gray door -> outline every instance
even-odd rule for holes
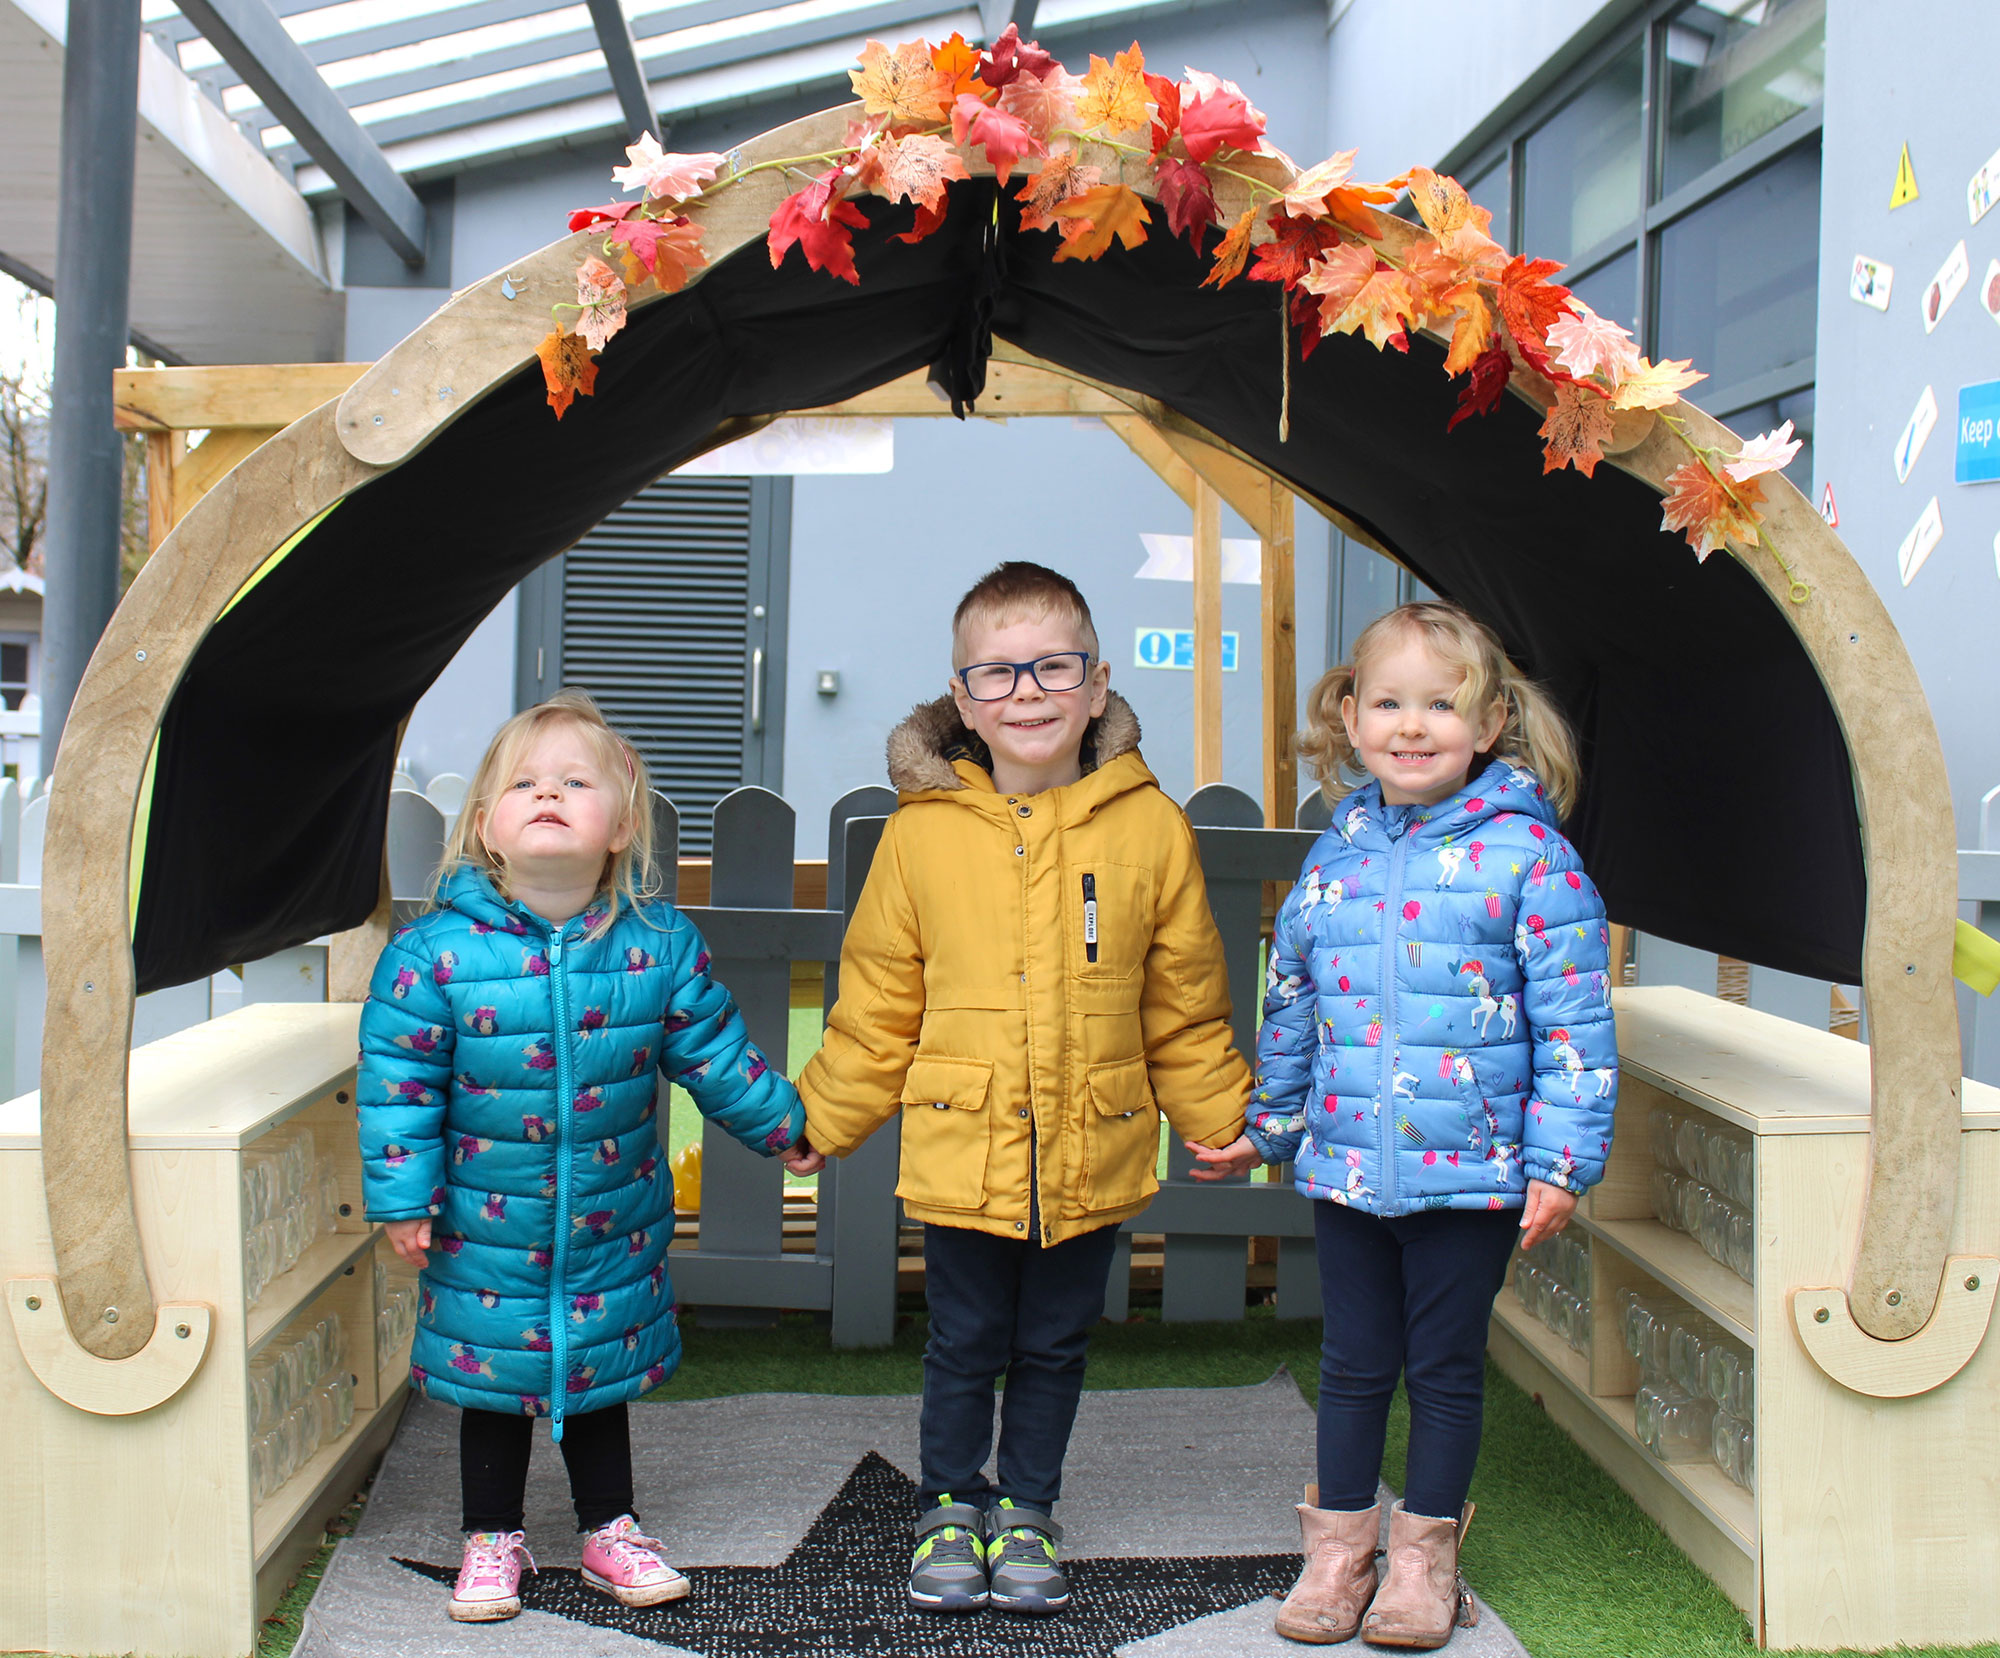
[[[714,803],[742,783],[781,789],[791,483],[790,478],[665,477],[644,488],[559,557],[528,578],[521,587],[517,697],[523,707],[568,684],[588,690],[647,759],[657,787],[680,808],[682,854],[709,855]]]

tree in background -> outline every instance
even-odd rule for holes
[[[39,575],[42,569],[41,542],[46,520],[46,438],[48,407],[46,391],[25,375],[0,368],[0,550],[16,565]]]

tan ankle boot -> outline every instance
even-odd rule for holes
[[[1304,1559],[1303,1572],[1275,1619],[1276,1632],[1289,1639],[1312,1644],[1332,1644],[1350,1640],[1378,1583],[1375,1562],[1380,1520],[1379,1503],[1357,1513],[1316,1508],[1317,1486],[1307,1486],[1305,1502],[1297,1506],[1301,1524]]]
[[[1442,1647],[1461,1618],[1470,1626],[1477,1614],[1458,1570],[1459,1549],[1474,1506],[1468,1503],[1457,1521],[1413,1514],[1399,1500],[1392,1509],[1386,1574],[1362,1625],[1363,1640],[1372,1645],[1422,1649]]]

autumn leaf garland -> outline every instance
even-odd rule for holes
[[[1223,176],[1248,189],[1250,204],[1222,231],[1202,286],[1224,287],[1241,276],[1278,286],[1303,358],[1329,333],[1359,334],[1378,349],[1407,350],[1411,330],[1430,328],[1447,338],[1446,373],[1463,383],[1447,431],[1496,407],[1518,367],[1547,382],[1543,470],[1593,474],[1625,411],[1665,411],[1702,376],[1685,361],[1648,362],[1627,332],[1554,281],[1560,264],[1508,254],[1490,235],[1490,216],[1452,179],[1423,167],[1378,183],[1355,180],[1353,149],[1300,169],[1268,140],[1265,118],[1234,83],[1190,68],[1179,81],[1149,71],[1138,43],[1076,75],[1010,25],[986,50],[955,34],[942,44],[869,42],[849,76],[863,112],[838,150],[741,166],[722,154],[668,155],[649,133],[630,147],[613,180],[640,199],[577,210],[571,230],[604,230],[601,247],[578,266],[576,303],[563,305],[539,352],[556,417],[593,388],[598,353],[626,323],[630,291],[649,281],[672,294],[707,262],[689,204],[758,171],[782,171],[806,180],[772,212],[766,243],[775,269],[796,245],[810,268],[858,286],[851,232],[868,222],[851,198],[866,193],[915,206],[915,223],[893,240],[919,242],[943,224],[948,186],[971,176],[966,156],[978,151],[1021,205],[1021,229],[1059,234],[1058,261],[1100,259],[1114,243],[1135,249],[1155,223],[1141,194],[1080,159],[1086,144],[1143,162],[1169,233],[1200,249],[1210,226],[1222,226],[1215,185]],[[1669,477],[1662,527],[1682,532],[1701,560],[1720,547],[1758,545],[1763,474],[1784,467],[1799,448],[1788,424],[1729,455],[1697,445],[1674,415],[1662,416],[1693,457]],[[1422,233],[1385,239],[1377,211],[1408,192]],[[1288,182],[1269,182],[1274,159]]]

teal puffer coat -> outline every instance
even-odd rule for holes
[[[467,864],[446,879],[438,908],[396,932],[381,957],[362,1014],[357,1116],[369,1219],[435,1218],[431,1256],[422,1278],[411,1377],[426,1394],[465,1407],[562,1418],[628,1401],[670,1376],[680,1355],[666,1251],[673,1229],[673,1191],[656,1124],[659,1073],[689,1092],[699,1109],[752,1149],[771,1156],[798,1140],[804,1120],[795,1090],[750,1041],[733,999],[709,974],[710,957],[697,930],[666,902],[624,908],[602,937],[586,936],[604,915],[601,901],[558,928],[496,892],[485,872]]]

